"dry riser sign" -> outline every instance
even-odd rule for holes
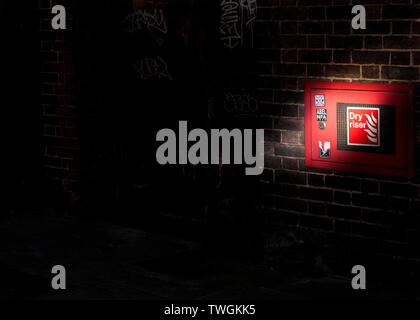
[[[347,107],[347,145],[370,146],[375,147],[380,146],[380,108],[363,108]]]

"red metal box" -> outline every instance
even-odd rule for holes
[[[413,175],[413,85],[358,83],[324,82],[305,82],[305,165],[308,167],[361,172],[409,177]]]

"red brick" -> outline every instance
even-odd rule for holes
[[[363,78],[372,79],[378,79],[379,77],[379,67],[377,66],[362,66],[362,76]]]
[[[359,78],[360,76],[360,68],[359,66],[347,65],[327,65],[326,68],[326,76],[335,77],[346,77]]]
[[[409,65],[410,63],[410,52],[391,52],[391,64],[394,65]]]
[[[330,50],[303,50],[299,51],[299,61],[301,62],[322,63],[326,63],[331,62],[332,58],[332,51]]]
[[[352,61],[353,63],[362,64],[389,64],[389,52],[377,51],[366,51],[354,50],[352,54]]]
[[[418,79],[419,75],[419,68],[411,67],[403,67],[383,66],[382,69],[382,78],[385,79],[409,80]]]

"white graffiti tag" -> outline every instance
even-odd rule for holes
[[[156,76],[158,79],[165,78],[172,80],[173,79],[168,70],[167,64],[162,57],[159,56],[155,58],[146,57],[133,65],[134,69],[138,72],[142,80],[146,80]]]
[[[254,37],[254,28],[257,11],[257,4],[256,0],[222,0],[221,5],[221,10],[220,29],[221,39],[225,47],[232,49],[238,46],[244,47],[245,34],[249,34],[251,48],[253,47]]]
[[[236,112],[245,113],[256,112],[258,109],[258,100],[253,97],[247,94],[245,95],[227,93],[225,96],[224,105],[225,110],[228,112]]]
[[[226,47],[231,48],[231,49],[235,47],[239,44],[241,40],[241,36],[238,30],[239,20],[239,3],[234,0],[223,0],[221,4],[222,9],[222,13],[221,17],[220,26],[221,39]]]
[[[167,34],[167,27],[163,11],[155,9],[152,13],[144,10],[139,10],[135,12],[128,15],[124,20],[125,27],[125,31],[131,33],[144,29],[148,30],[158,44],[160,45],[164,42],[160,36]]]

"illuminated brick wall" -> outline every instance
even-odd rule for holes
[[[393,1],[389,0],[342,1],[324,0],[261,0],[259,4],[259,19],[257,23],[260,79],[259,89],[261,98],[263,123],[266,129],[265,171],[262,183],[263,211],[271,223],[289,227],[301,240],[308,232],[327,244],[350,251],[361,250],[373,254],[414,259],[420,259],[420,202],[419,195],[420,173],[420,6],[420,0]],[[356,174],[304,168],[304,83],[308,80],[356,82],[411,83],[415,85],[415,177],[411,179],[394,178],[364,174]],[[367,12],[367,30],[351,30],[351,7],[356,4],[364,4]]]

